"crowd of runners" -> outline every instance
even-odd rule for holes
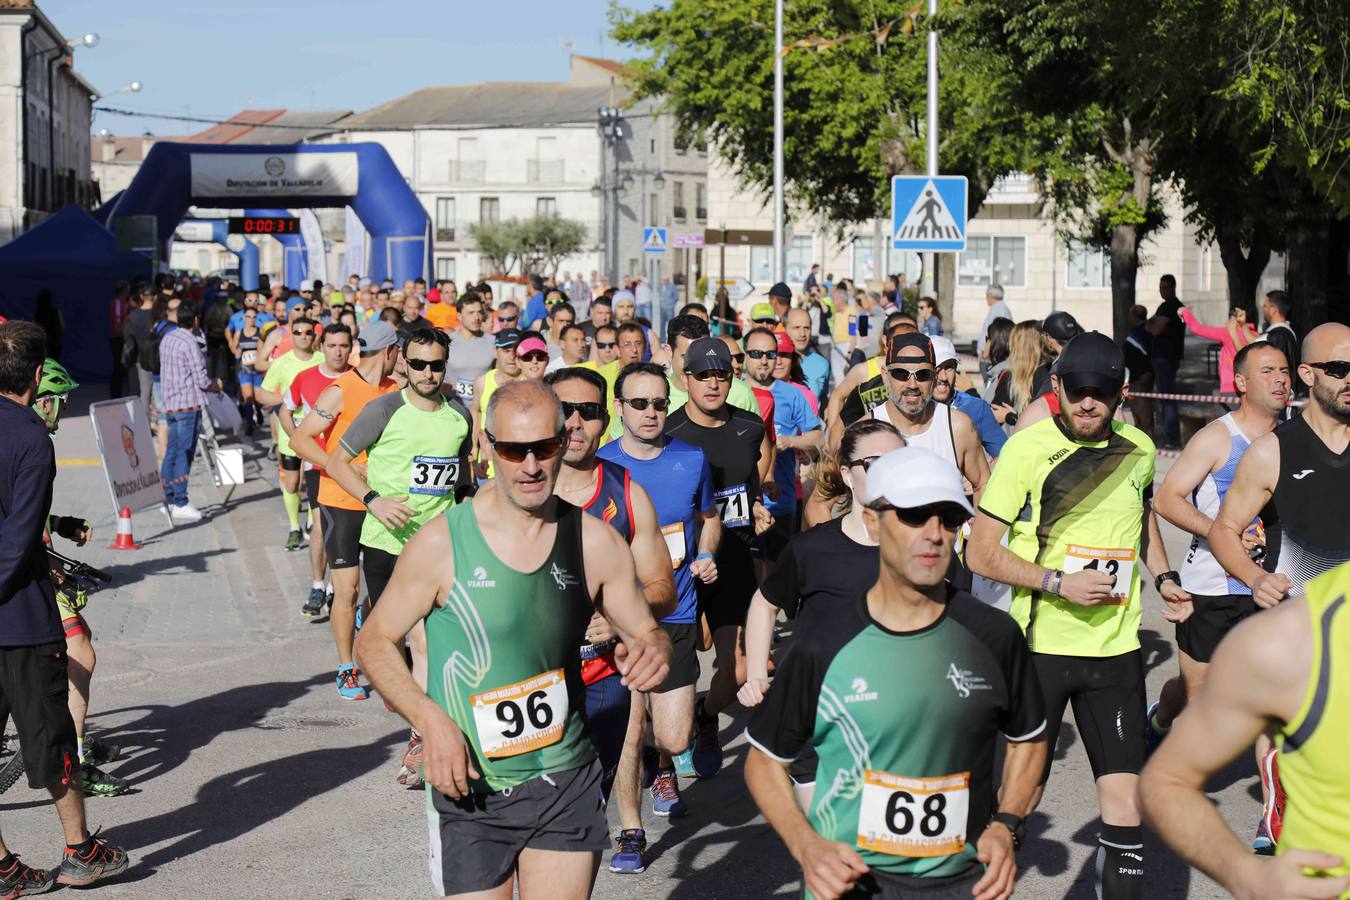
[[[1349,739],[1350,521],[1337,512],[1350,496],[1350,327],[1328,323],[1304,336],[1294,365],[1276,342],[1250,341],[1231,360],[1236,405],[1196,433],[1156,487],[1154,441],[1122,415],[1130,377],[1121,347],[1060,313],[1036,329],[1046,361],[1012,417],[962,365],[953,342],[898,307],[879,316],[877,330],[831,328],[829,308],[778,285],[735,326],[690,302],[654,330],[627,290],[607,290],[574,305],[563,286],[536,278],[528,302],[497,301],[488,285],[353,283],[271,295],[229,292],[197,319],[209,377],[232,381],[245,432],[271,431],[289,551],[307,550],[311,572],[292,600],[297,615],[328,622],[334,644],[336,695],[347,701],[379,697],[411,725],[396,783],[426,786],[432,880],[439,896],[587,897],[606,850],[611,872],[643,873],[648,851],[643,815],[687,816],[681,782],[718,776],[732,705],[750,709],[745,779],[755,803],[799,864],[809,897],[1009,897],[1016,883],[1016,852],[1051,774],[1055,743],[1069,707],[1091,768],[1100,815],[1094,878],[1104,900],[1145,897],[1145,821],[1179,854],[1239,897],[1340,897],[1350,892]],[[51,427],[62,395],[21,324],[0,332],[0,412],[32,404]],[[1205,779],[1255,744],[1263,795],[1247,835],[1235,836],[1204,795]],[[1150,703],[1139,634],[1147,578],[1176,632],[1177,674]],[[30,870],[10,854],[0,860],[0,892],[78,877]],[[75,662],[93,655],[63,607],[75,730],[84,734]],[[64,743],[22,742],[33,786],[46,787]],[[0,658],[0,686],[22,735],[26,711],[11,692],[32,676]],[[85,791],[98,791],[107,747],[82,739]],[[1168,559],[1160,518],[1192,536],[1185,559]],[[175,321],[170,296],[148,290],[153,329]],[[95,878],[126,866],[126,853],[99,845],[110,858]],[[93,838],[67,828],[77,863]],[[80,540],[80,522],[56,520],[52,531]],[[712,679],[699,690],[702,651]],[[612,796],[620,831],[606,823]]]

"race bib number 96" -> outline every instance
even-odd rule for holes
[[[1086,570],[1101,571],[1116,578],[1111,595],[1125,603],[1129,600],[1133,579],[1136,555],[1134,549],[1095,548],[1070,544],[1066,549],[1063,564],[1065,574]]]
[[[724,526],[731,528],[747,526],[750,522],[750,502],[746,484],[739,484],[716,491],[714,498],[719,514]]]
[[[506,758],[533,751],[554,744],[562,738],[568,713],[568,698],[563,669],[557,669],[524,681],[472,695],[470,700],[481,751],[488,758]]]
[[[409,493],[414,494],[444,496],[450,493],[458,478],[458,461],[457,457],[427,456],[418,455],[413,457],[410,476]]]
[[[858,847],[889,855],[908,857],[926,857],[947,856],[960,852],[966,845],[966,830],[969,807],[969,772],[935,778],[907,778],[882,771],[865,770],[856,842]]]

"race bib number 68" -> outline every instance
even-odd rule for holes
[[[961,851],[966,845],[966,830],[969,807],[969,772],[935,778],[908,778],[882,771],[865,770],[856,841],[858,847],[889,855],[908,857],[948,856]]]

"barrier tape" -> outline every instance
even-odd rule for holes
[[[1131,391],[1127,393],[1127,397],[1205,403],[1239,404],[1242,397],[1235,395],[1200,395],[1154,392],[1137,392]],[[1307,400],[1299,399],[1290,399],[1287,405],[1292,406],[1306,406]]]

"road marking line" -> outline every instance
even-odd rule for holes
[[[68,457],[66,458],[58,458],[57,461],[58,466],[97,466],[101,465],[101,457]]]

